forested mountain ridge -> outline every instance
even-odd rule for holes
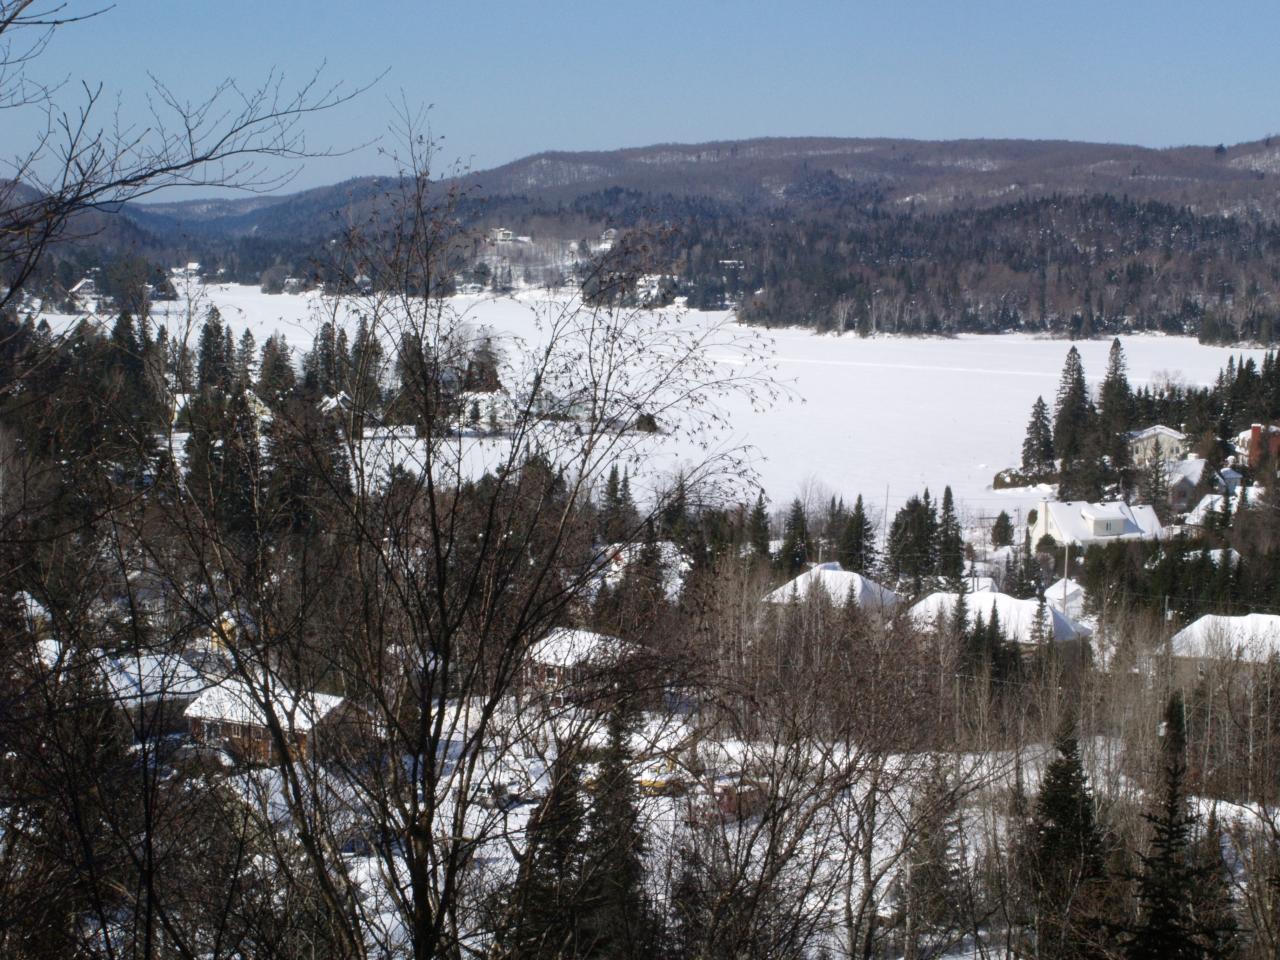
[[[691,145],[668,145],[594,153],[544,153],[489,170],[438,180],[436,193],[453,197],[450,215],[477,239],[451,264],[457,275],[484,285],[555,282],[580,270],[605,228],[643,233],[650,256],[643,269],[673,278],[665,289],[702,308],[736,307],[747,322],[869,332],[930,333],[1032,329],[1073,336],[1141,330],[1194,334],[1208,340],[1273,342],[1280,316],[1280,273],[1275,266],[1280,199],[1270,178],[1280,170],[1280,143],[1267,140],[1232,146],[1165,149],[1053,141],[926,141],[783,138]],[[124,235],[137,255],[157,262],[199,260],[228,279],[258,284],[267,272],[327,279],[327,241],[355,224],[375,222],[396,179],[367,177],[287,196],[130,205],[104,216],[109,252],[118,255]],[[533,238],[533,245],[496,247],[479,239],[494,226]],[[101,252],[88,243],[86,263]]]

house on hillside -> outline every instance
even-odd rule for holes
[[[619,666],[638,652],[637,647],[618,638],[580,629],[561,627],[552,630],[531,648],[527,656],[522,680],[525,692],[546,694],[555,702],[563,703],[572,700],[582,702],[592,700],[613,686],[614,674]]]
[[[1280,425],[1255,423],[1236,437],[1235,444],[1239,456],[1252,471],[1258,469],[1264,461],[1270,459],[1273,463],[1280,460]]]
[[[850,598],[863,609],[888,611],[895,607],[899,599],[895,592],[860,574],[844,570],[837,561],[817,565],[765,596],[761,602],[773,604],[785,604],[797,600],[806,600],[816,591],[821,591],[837,606],[843,606]]]
[[[1175,682],[1186,685],[1194,683],[1209,672],[1222,672],[1232,668],[1254,669],[1268,664],[1273,657],[1280,656],[1280,615],[1253,613],[1240,616],[1204,615],[1174,635],[1157,655],[1166,658]]]
[[[1202,479],[1206,481],[1210,490],[1220,492],[1225,486],[1225,482],[1219,473],[1211,468],[1203,458],[1189,458],[1187,459],[1168,462],[1165,466],[1168,504],[1175,513],[1183,513],[1193,505],[1194,494]]]
[[[1162,538],[1163,528],[1153,507],[1146,505],[1132,505],[1121,502],[1107,503],[1092,503],[1081,501],[1042,501],[1037,511],[1036,520],[1031,530],[1032,543],[1037,545],[1043,537],[1048,536],[1058,543],[1086,547],[1098,544],[1136,540],[1153,540]]]
[[[1203,496],[1197,504],[1185,516],[1185,525],[1197,527],[1209,526],[1221,515],[1225,505],[1226,497],[1223,493],[1211,493]],[[1251,487],[1239,487],[1229,502],[1233,516],[1242,508],[1257,504],[1260,498],[1265,492],[1264,488],[1255,486]]]
[[[1134,465],[1138,467],[1148,466],[1158,458],[1166,460],[1180,459],[1187,453],[1188,447],[1187,439],[1183,433],[1167,426],[1155,425],[1141,430],[1133,431],[1128,434],[1130,457]]]
[[[273,764],[283,759],[270,725],[273,717],[283,732],[289,758],[304,759],[322,750],[325,742],[344,738],[354,732],[360,724],[343,697],[314,693],[295,694],[275,679],[251,685],[239,679],[227,678],[205,689],[184,711],[192,738],[199,744],[226,750],[243,761],[258,764]]]
[[[1038,601],[1019,599],[1003,593],[987,592],[967,595],[965,599],[966,625],[972,627],[980,615],[984,623],[990,623],[994,613],[1005,638],[1023,647],[1035,647],[1042,638],[1064,643],[1084,640],[1092,634],[1090,630],[1047,603],[1042,608]],[[934,592],[909,608],[908,616],[920,629],[927,629],[949,624],[954,615],[958,594],[947,592]]]
[[[128,716],[131,727],[137,737],[147,737],[177,732],[186,727],[185,710],[210,686],[210,681],[187,660],[174,654],[132,653],[111,657],[99,651],[95,655],[95,662],[106,689],[116,707]]]

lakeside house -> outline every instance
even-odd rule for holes
[[[897,605],[899,598],[895,592],[860,574],[844,570],[839,562],[830,562],[817,565],[765,596],[761,602],[775,604],[783,604],[798,600],[806,600],[814,591],[822,590],[835,606],[842,606],[850,599],[863,609],[888,611]]]
[[[1121,502],[1093,503],[1082,501],[1041,501],[1031,532],[1032,543],[1037,545],[1043,537],[1048,536],[1058,543],[1086,547],[1098,544],[1136,540],[1154,540],[1163,537],[1163,528],[1153,507],[1149,505],[1132,505]]]

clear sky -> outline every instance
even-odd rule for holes
[[[124,0],[96,19],[60,30],[32,70],[46,79],[100,82],[130,118],[149,87],[148,70],[194,99],[229,75],[247,83],[262,79],[274,67],[298,82],[324,62],[326,79],[361,84],[386,75],[356,102],[308,120],[311,144],[345,149],[384,135],[398,101],[432,106],[432,132],[445,137],[445,153],[481,169],[547,149],[594,149],[770,135],[1063,138],[1161,145],[1249,141],[1280,130],[1280,1],[1190,0],[946,0],[845,0],[650,0],[646,3],[511,0],[401,2]],[[373,146],[340,158],[309,162],[292,189],[389,169]],[[7,156],[21,149],[32,127],[9,113],[0,127],[0,147]],[[73,86],[61,96],[73,104]]]

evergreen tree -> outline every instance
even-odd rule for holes
[[[938,563],[937,574],[950,578],[960,577],[963,573],[964,562],[963,541],[959,522],[955,509],[951,488],[947,486],[944,491],[938,525],[936,546],[934,550]]]
[[[747,539],[753,554],[757,559],[770,560],[769,541],[769,520],[763,491],[758,496],[749,516],[747,526]]]
[[[1022,470],[1033,477],[1044,477],[1053,473],[1055,465],[1055,453],[1053,431],[1050,421],[1048,408],[1042,397],[1037,397],[1032,409],[1022,450]]]
[[[1033,910],[1038,956],[1087,959],[1096,955],[1095,945],[1100,935],[1096,897],[1104,871],[1103,837],[1096,821],[1094,801],[1087,784],[1077,742],[1070,723],[1065,721],[1055,740],[1057,756],[1046,768],[1028,828],[1026,843],[1026,873]]]
[[[1093,413],[1089,399],[1084,371],[1078,350],[1073,345],[1068,352],[1060,380],[1055,408],[1052,439],[1055,452],[1065,466],[1067,462],[1080,459],[1087,454],[1089,436],[1093,433]]]
[[[914,825],[907,852],[905,876],[902,883],[902,897],[914,936],[918,936],[921,927],[949,930],[960,918],[962,905],[958,894],[962,886],[962,862],[963,840],[957,795],[949,774],[941,758],[935,755],[928,778],[913,801],[911,819]]]
[[[1145,817],[1151,828],[1150,849],[1140,857],[1141,869],[1138,894],[1139,919],[1126,944],[1126,955],[1132,960],[1203,960],[1211,956],[1208,947],[1217,941],[1217,931],[1205,927],[1206,918],[1193,916],[1192,904],[1208,878],[1192,863],[1191,844],[1195,818],[1189,807],[1186,792],[1186,741],[1184,708],[1181,693],[1176,693],[1170,698],[1165,711],[1161,746],[1162,782],[1156,805]]]
[[[577,763],[566,754],[560,754],[552,764],[550,788],[542,804],[529,820],[526,849],[520,858],[515,892],[516,902],[510,906],[510,921],[499,937],[504,949],[514,956],[539,960],[561,960],[582,955],[583,886],[585,825],[580,774]]]
[[[1140,478],[1138,491],[1141,501],[1152,505],[1163,520],[1168,513],[1168,475],[1166,462],[1158,440],[1154,446],[1152,458],[1142,471]]]
[[[591,807],[587,816],[583,879],[583,948],[587,956],[618,958],[651,956],[656,944],[654,914],[644,887],[645,837],[638,815],[635,781],[631,769],[633,758],[630,745],[631,725],[624,706],[615,704],[609,713],[606,746],[597,768]]]
[[[1014,533],[1013,525],[1008,513],[1002,510],[997,516],[993,524],[991,532],[992,546],[998,548],[1012,545]]]
[[[927,489],[922,497],[913,495],[895,516],[889,531],[887,549],[889,565],[895,576],[911,578],[914,591],[920,591],[924,577],[935,570],[937,517]]]
[[[1100,447],[1109,459],[1112,471],[1122,479],[1122,483],[1126,488],[1130,485],[1125,481],[1129,474],[1130,461],[1128,435],[1133,423],[1133,393],[1127,378],[1127,366],[1120,340],[1115,338],[1109,350],[1107,371],[1099,390],[1098,424],[1100,433]]]
[[[876,543],[875,532],[866,514],[862,496],[858,495],[853,510],[844,522],[840,536],[838,558],[844,569],[859,573],[866,573],[874,566],[876,558]]]
[[[274,335],[265,342],[262,349],[255,392],[261,400],[274,410],[278,409],[284,400],[292,394],[296,385],[296,378],[287,343],[282,335]]]
[[[803,570],[809,556],[808,529],[806,512],[801,499],[795,498],[791,506],[784,525],[783,540],[777,561],[786,574],[793,576]]]

